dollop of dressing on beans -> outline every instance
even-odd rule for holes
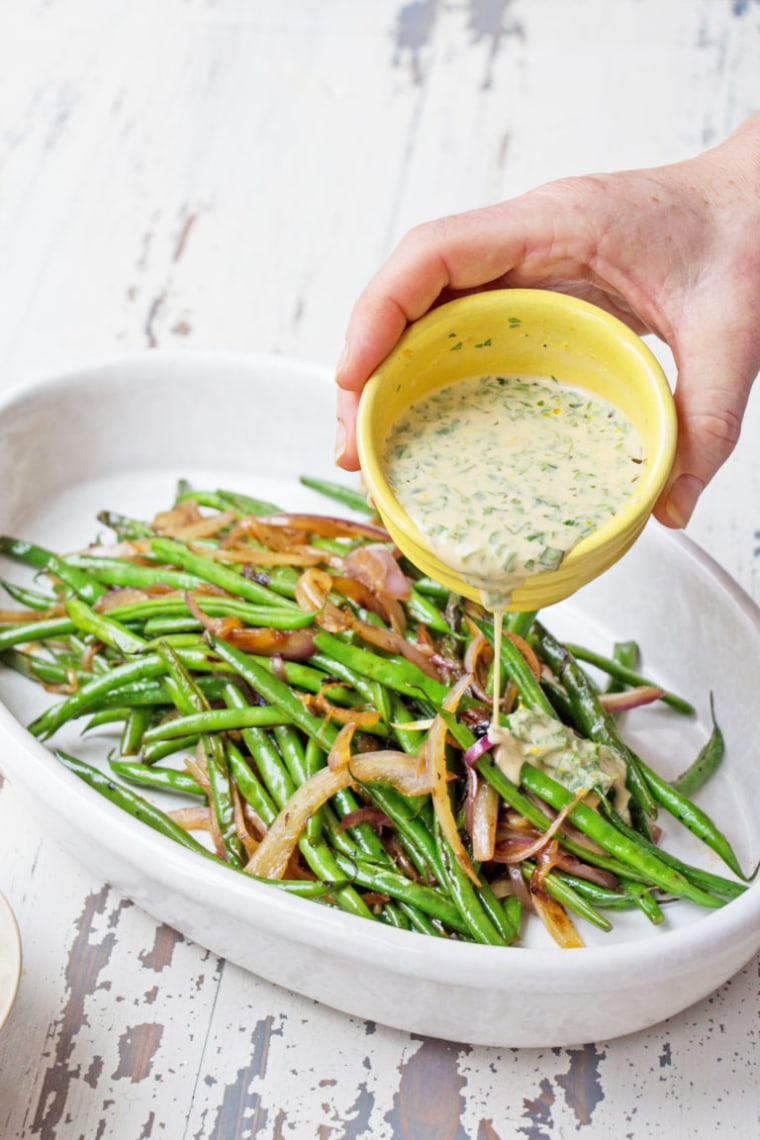
[[[434,554],[480,592],[485,606],[494,611],[504,610],[514,589],[530,575],[558,568],[564,556],[586,535],[621,509],[642,474],[644,459],[641,443],[631,422],[608,401],[553,378],[488,375],[457,380],[414,402],[392,427],[384,451],[384,470],[397,499],[426,538]]]

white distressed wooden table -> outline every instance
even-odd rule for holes
[[[224,0],[5,0],[0,7],[0,386],[15,384],[92,359],[152,346],[269,351],[329,364],[337,357],[350,303],[397,237],[418,220],[500,199],[557,175],[663,162],[687,156],[718,140],[760,105],[760,2],[754,0]],[[560,1138],[758,1136],[758,961],[700,1005],[644,1034],[572,1049],[500,1050],[423,1039],[348,1018],[264,983],[186,941],[75,864],[38,830],[0,777],[0,887],[17,910],[26,964],[14,1012],[0,1036],[0,1138],[179,1138],[490,1140]],[[689,531],[759,600],[760,408],[753,400],[741,445],[700,506]]]

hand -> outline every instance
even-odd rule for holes
[[[430,222],[410,230],[358,299],[349,322],[344,353],[337,370],[339,425],[335,460],[349,471],[358,468],[354,425],[362,387],[408,325],[435,305],[472,291],[513,286],[552,288],[582,297],[617,315],[638,333],[653,332],[670,346],[677,368],[675,395],[679,429],[677,450],[671,477],[653,512],[664,525],[685,527],[701,492],[736,445],[749,392],[760,368],[760,115],[756,115],[721,145],[689,161],[657,168],[566,179],[542,186],[508,202]]]

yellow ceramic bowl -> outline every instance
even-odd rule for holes
[[[481,292],[443,305],[412,324],[369,381],[362,396],[358,421],[359,455],[368,490],[388,530],[400,549],[420,570],[456,592],[480,601],[479,593],[431,552],[423,535],[398,502],[386,478],[382,461],[384,444],[393,422],[414,400],[445,384],[471,376],[500,373],[539,377],[556,376],[560,381],[589,390],[615,404],[633,423],[639,435],[646,459],[644,470],[624,508],[584,538],[567,554],[557,569],[536,574],[514,590],[508,609],[515,611],[539,609],[563,599],[604,571],[625,553],[639,535],[667,479],[675,451],[676,419],[671,391],[659,363],[641,339],[617,319],[587,302],[548,290],[516,289]]]

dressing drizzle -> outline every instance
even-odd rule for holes
[[[611,517],[624,505],[642,474],[645,459],[635,427],[610,401],[552,378],[485,375],[455,381],[414,402],[392,426],[384,451],[385,474],[400,504],[424,535],[436,556],[480,592],[483,604],[494,613],[494,693],[491,730],[494,740],[504,732],[499,726],[500,666],[503,614],[514,589],[531,575],[558,568],[563,558],[584,536]]]

